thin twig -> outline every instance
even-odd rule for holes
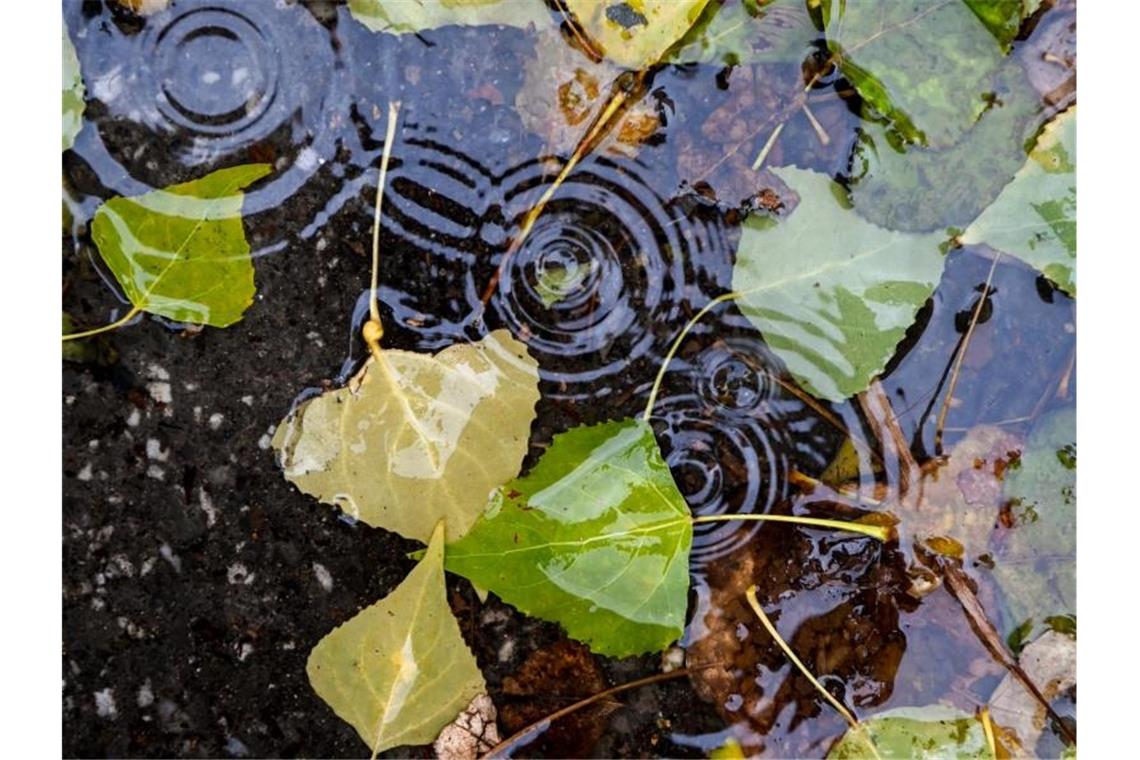
[[[751,167],[753,171],[759,171],[787,122],[781,122],[775,128],[756,158]]]
[[[822,145],[827,146],[831,143],[830,137],[826,131],[817,119],[805,99],[801,108],[814,130]]]
[[[944,428],[956,387],[963,361],[968,349],[969,344],[987,299],[990,295],[992,282],[998,263],[1002,255],[999,250],[993,259],[982,293],[974,310],[967,330],[958,349],[948,388],[939,412],[937,419],[934,437],[936,455],[941,455],[943,450],[942,441]]]

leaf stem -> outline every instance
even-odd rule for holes
[[[374,356],[378,356],[380,351],[379,342],[383,334],[383,328],[380,318],[377,293],[378,287],[379,242],[382,200],[386,184],[386,175],[394,140],[400,105],[400,101],[391,101],[389,105],[387,126],[378,179],[372,236],[372,264],[369,305],[370,319],[363,325],[362,332],[365,341]]]
[[[729,515],[713,515],[701,516],[692,518],[693,524],[735,521],[764,521],[789,523],[813,527],[827,528],[861,534],[871,537],[883,542],[889,542],[893,536],[893,531],[890,527],[831,519],[784,515],[758,514],[731,514]]]
[[[694,315],[683,328],[674,341],[664,359],[653,384],[646,407],[643,414],[643,420],[648,421],[651,416],[665,373],[671,361],[674,357],[681,343],[698,321],[719,304],[735,299],[743,295],[745,293],[733,291],[719,296],[713,299]]]
[[[751,167],[753,171],[759,171],[782,131],[786,122],[782,122],[777,125],[757,156]]]
[[[788,644],[780,635],[763,610],[758,601],[756,593],[757,587],[753,585],[746,590],[746,597],[749,605],[760,620],[762,625],[788,658],[816,689],[845,719],[849,724],[866,742],[875,758],[880,758],[876,748],[862,725],[848,709],[829,692],[823,686],[797,656]]]
[[[109,324],[96,328],[80,332],[62,335],[62,341],[68,341],[86,338],[117,329],[134,319],[142,311],[139,307],[133,306],[123,317]]]

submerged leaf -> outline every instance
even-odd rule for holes
[[[1070,295],[1076,295],[1075,263],[1076,248],[1076,111],[1075,105],[1046,126],[1028,160],[997,198],[966,230],[959,239],[966,244],[982,243],[1020,258],[1038,269]]]
[[[984,24],[961,0],[823,0],[826,36],[832,53],[838,56],[843,73],[869,105],[892,121],[896,129],[908,140],[938,147],[953,144],[970,128],[986,106],[985,94],[992,90],[990,78],[1002,59],[1002,50]]]
[[[375,754],[395,746],[428,744],[477,696],[487,688],[475,660],[464,641],[447,602],[443,568],[444,532],[442,520],[433,532],[424,557],[393,592],[326,635],[310,653],[307,668],[310,683],[319,696],[344,720],[351,724]]]
[[[63,46],[62,109],[62,151],[70,149],[82,127],[85,104],[85,90],[79,62],[75,49],[71,41],[65,24],[63,28]]]
[[[859,722],[860,726],[870,738],[878,757],[884,760],[909,760],[913,758],[965,760],[971,758],[990,760],[995,757],[989,746],[983,724],[978,718],[948,707],[933,705],[919,708],[906,707],[889,710]],[[827,754],[828,760],[851,760],[875,757],[861,732],[850,728]]]
[[[1009,629],[1029,621],[1034,631],[1050,616],[1076,612],[1076,413],[1070,409],[1054,413],[1038,422],[1030,436],[1017,468],[1007,475],[1003,493],[1012,526],[1000,534],[994,577],[1001,587],[1009,614]]]
[[[1002,728],[1002,737],[1005,743],[1012,746],[1014,757],[1032,756],[1049,718],[1042,704],[1012,673],[1007,673],[990,698],[990,707],[993,718]],[[1074,637],[1053,631],[1048,631],[1024,648],[1018,660],[1019,665],[1028,677],[1040,690],[1045,699],[1051,701],[1076,686],[1077,674],[1076,669],[1077,645]]]
[[[677,63],[716,63],[729,66],[763,63],[801,63],[813,50],[812,43],[821,36],[812,21],[804,0],[730,0],[723,5],[711,1],[670,59]]]
[[[402,0],[395,2],[388,0],[349,0],[349,12],[372,31],[396,34],[415,33],[450,25],[499,25],[526,28],[531,26],[541,29],[552,25],[551,15],[541,0]]]
[[[625,68],[640,69],[658,63],[669,49],[682,38],[699,18],[709,0],[565,0],[565,4],[589,37],[606,57]]]
[[[865,389],[872,378],[883,370],[921,306],[931,294],[944,266],[937,234],[920,235],[887,230],[863,220],[842,201],[840,188],[828,176],[796,168],[780,168],[773,171],[802,197],[799,204],[787,218],[779,221],[753,216],[745,222],[734,271],[733,289],[741,293],[740,310],[754,323],[800,384],[820,398],[839,401]]]
[[[97,210],[90,230],[100,253],[135,308],[182,322],[225,327],[238,321],[252,303],[255,290],[249,243],[245,239],[241,213],[243,198],[241,189],[272,171],[269,164],[250,164],[219,170],[193,181],[131,197],[118,197],[108,200]]]
[[[662,456],[649,423],[639,419],[577,427],[557,436],[530,473],[504,485],[493,494],[486,513],[463,539],[447,548],[447,570],[467,577],[525,613],[562,624],[570,636],[587,643],[597,653],[619,657],[660,650],[681,636],[686,613],[692,524],[688,509]]]
[[[507,330],[496,330],[476,343],[453,345],[433,356],[398,350],[385,350],[367,362],[351,386],[328,392],[299,406],[278,428],[272,442],[288,480],[323,502],[338,505],[351,515],[371,525],[394,531],[408,538],[427,541],[437,521],[446,517],[448,539],[459,539],[482,512],[491,491],[516,474],[527,451],[530,427],[539,396],[537,364]]]
[[[1042,0],[964,0],[966,4],[997,40],[1004,50],[1008,50],[1018,33],[1023,20],[1034,13],[1041,5]]]

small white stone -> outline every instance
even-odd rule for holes
[[[215,71],[207,71],[202,74],[201,78],[202,84],[211,85],[220,81],[221,75]]]
[[[232,585],[248,585],[252,583],[255,577],[255,573],[249,571],[247,567],[241,562],[231,564],[227,570],[227,580]]]
[[[164,480],[165,476],[164,470],[156,464],[151,464],[148,468],[147,475],[152,478],[159,480]]]
[[[254,402],[254,397],[251,395],[246,395],[240,398],[241,402],[250,407],[252,407]]]
[[[214,413],[209,416],[208,423],[212,430],[219,430],[224,421],[224,415],[220,413]]]
[[[206,523],[207,527],[213,527],[217,521],[218,511],[211,498],[205,490],[200,488],[199,491],[199,497],[200,507],[206,515]]]
[[[172,397],[171,386],[169,382],[151,382],[146,385],[148,392],[155,401],[160,403],[167,404],[172,403]]]
[[[314,573],[319,584],[326,593],[331,592],[334,586],[334,582],[331,574],[326,567],[319,563],[314,562],[312,566]]]
[[[139,425],[141,418],[141,414],[138,408],[132,408],[131,412],[126,421],[129,427],[136,427]]]
[[[137,703],[138,707],[143,708],[149,707],[154,701],[154,696],[150,680],[148,678],[139,689],[137,697]]]
[[[146,441],[146,451],[148,458],[162,462],[167,461],[169,454],[169,450],[164,450],[159,439],[151,438]]]
[[[114,718],[117,713],[115,701],[112,688],[108,687],[100,691],[94,692],[94,698],[97,716],[107,718]]]
[[[263,434],[258,441],[258,445],[259,449],[263,450],[267,450],[270,448],[272,441],[270,434]]]
[[[161,544],[159,551],[159,555],[171,565],[176,572],[181,573],[182,565],[181,560],[173,551],[169,544]]]
[[[149,378],[156,380],[170,380],[170,375],[168,371],[156,363],[150,363],[147,368],[147,374]]]
[[[76,475],[77,479],[81,481],[90,481],[93,476],[93,469],[91,463],[87,463]]]
[[[254,650],[253,645],[247,642],[248,643],[242,643],[238,655],[238,660],[244,662]]]

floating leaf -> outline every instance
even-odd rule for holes
[[[586,643],[597,653],[619,657],[663,649],[682,634],[687,602],[692,524],[688,509],[663,459],[649,424],[639,419],[577,427],[557,436],[531,472],[502,486],[492,496],[486,512],[463,539],[448,548],[446,569],[469,578],[527,614],[561,623],[569,635]]]
[[[839,58],[841,70],[869,105],[888,118],[906,139],[932,146],[952,145],[971,127],[986,106],[985,95],[993,89],[990,79],[1003,58],[1002,50],[980,19],[961,0],[839,0],[822,0],[826,36],[832,53]]]
[[[82,127],[85,107],[85,90],[78,58],[65,24],[63,30],[63,51],[62,118],[63,122],[62,137],[62,151],[70,149]]]
[[[779,221],[753,215],[744,223],[733,280],[742,312],[754,323],[800,384],[820,398],[838,401],[864,390],[872,378],[881,372],[940,277],[943,262],[937,234],[920,235],[887,230],[863,220],[844,203],[841,189],[825,175],[796,168],[780,168],[773,171],[802,197],[800,203],[787,218]]]
[[[1042,0],[964,0],[966,4],[997,40],[1004,50],[1008,50],[1018,33],[1023,20],[1034,13],[1040,6]]]
[[[993,758],[982,722],[973,716],[941,705],[934,705],[919,708],[909,707],[892,709],[860,721],[860,725],[870,739],[879,758],[883,760],[910,760],[914,758],[924,758],[928,760],[977,758],[989,760]],[[854,760],[875,757],[861,732],[850,728],[826,755],[829,760]]]
[[[1076,413],[1068,408],[1049,415],[1035,425],[1017,467],[1007,475],[1003,493],[1013,526],[998,536],[997,562],[992,574],[1001,586],[1009,614],[1009,629],[1030,620],[1034,630],[1050,616],[1074,613],[1076,609],[1075,556],[1076,548]]]
[[[252,303],[255,290],[250,248],[244,236],[241,213],[243,198],[241,189],[272,171],[269,164],[250,164],[219,170],[196,180],[132,197],[115,197],[98,208],[92,224],[92,235],[101,255],[135,308],[182,322],[224,327],[238,321]]]
[[[444,530],[442,520],[433,532],[424,557],[393,592],[326,635],[311,652],[306,669],[313,689],[344,720],[353,726],[375,754],[395,746],[428,744],[477,696],[487,689],[475,660],[464,641],[447,602],[443,568]]]
[[[551,15],[541,0],[405,0],[394,2],[390,0],[349,0],[349,12],[372,31],[396,34],[415,33],[450,25],[497,25],[527,28],[532,26],[539,29],[552,26]]]
[[[902,144],[888,125],[865,121],[851,158],[850,182],[852,202],[862,217],[887,228],[917,232],[964,228],[995,199],[1026,160],[1025,141],[1035,132],[1041,102],[1017,61],[1010,61],[994,79],[992,102],[956,143],[936,148]]]
[[[804,0],[730,0],[723,5],[710,2],[669,60],[679,63],[716,63],[724,65],[740,65],[762,63],[800,63],[813,51],[812,43],[822,36],[813,23]]]
[[[301,405],[280,425],[272,441],[288,480],[323,502],[338,505],[351,515],[371,525],[394,531],[408,538],[427,541],[437,521],[446,517],[449,541],[461,537],[481,513],[492,490],[517,474],[528,449],[529,432],[539,394],[537,364],[507,330],[496,330],[477,343],[452,345],[434,356],[390,349],[369,360],[355,380],[347,387],[328,392]]]
[[[669,49],[683,37],[700,17],[709,0],[565,0],[565,4],[589,37],[605,56],[619,65],[633,69],[641,69],[658,63]]]
[[[583,263],[573,261],[566,266],[548,266],[540,269],[535,286],[535,290],[544,306],[548,308],[562,301],[571,295],[584,283],[591,273],[593,265],[590,260]]]
[[[1038,269],[1070,295],[1076,295],[1075,268],[1076,246],[1076,109],[1075,105],[1046,126],[1028,160],[997,198],[961,235],[960,241],[967,244],[984,243],[995,249],[1017,256]]]

